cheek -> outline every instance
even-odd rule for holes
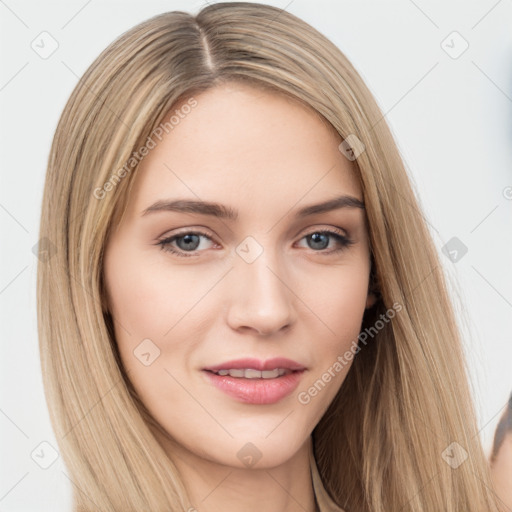
[[[110,308],[115,318],[122,339],[129,335],[133,342],[147,338],[162,339],[180,323],[205,291],[207,283],[196,281],[193,273],[182,272],[178,270],[171,272],[160,265],[149,263],[150,259],[144,256],[144,253],[130,255],[127,251],[114,251],[105,261],[105,279]],[[115,252],[123,252],[122,258]]]
[[[167,280],[161,266],[150,264],[144,254],[131,254],[119,245],[105,255],[104,271],[109,307],[114,319],[114,329],[116,342],[124,369],[128,372],[129,379],[142,401],[154,416],[158,418],[162,404],[172,404],[183,411],[189,404],[178,382],[182,382],[186,367],[183,363],[188,360],[188,355],[194,348],[194,343],[183,343],[194,316],[186,314],[193,305],[185,296],[184,290],[193,288],[189,280],[179,272],[173,272],[172,279]]]
[[[327,350],[340,349],[347,343],[358,337],[365,309],[368,292],[369,276],[369,266],[360,263],[352,265],[347,265],[337,269],[329,269],[324,276],[317,276],[314,281],[318,286],[303,288],[303,297],[307,297],[306,302],[313,315],[320,320],[322,339]]]
[[[312,312],[320,321],[316,330],[317,339],[315,359],[315,365],[316,371],[312,373],[298,397],[300,403],[305,405],[313,402],[318,409],[316,420],[320,418],[342,385],[358,351],[358,337],[360,333],[366,304],[368,285],[368,277],[369,267],[361,264],[346,266],[322,280],[317,282],[322,283],[322,287],[311,290],[306,301]]]
[[[105,281],[110,309],[114,319],[114,332],[122,364],[141,399],[150,408],[167,401],[179,404],[184,398],[179,382],[184,382],[191,365],[192,357],[200,341],[199,331],[203,330],[204,314],[200,301],[208,292],[217,276],[207,279],[187,268],[172,268],[164,263],[152,261],[143,251],[130,253],[129,248],[119,245],[106,254],[104,265]]]
[[[353,285],[347,284],[343,287],[329,293],[327,299],[322,305],[321,311],[325,318],[325,322],[334,333],[337,340],[337,345],[344,345],[358,336],[361,326],[364,313],[367,293],[366,288],[362,288],[359,283],[353,283]],[[329,336],[324,338],[328,340]],[[339,346],[340,349],[344,347]]]

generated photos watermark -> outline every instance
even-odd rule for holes
[[[362,348],[361,344],[366,346],[369,335],[372,339],[391,319],[395,317],[396,313],[402,310],[402,305],[396,301],[386,312],[380,315],[380,319],[376,321],[374,325],[361,332],[356,340],[353,340],[349,350],[345,351],[344,354],[338,356],[336,361],[305,391],[301,391],[297,397],[299,402],[304,405],[309,404],[313,398],[319,394],[333,378],[343,370],[352,361],[354,357]]]
[[[175,109],[174,113],[170,116],[168,121],[160,123],[151,133],[144,144],[136,151],[134,151],[123,167],[115,171],[102,186],[94,189],[93,194],[96,199],[100,200],[106,197],[107,193],[111,191],[119,184],[122,179],[134,169],[149,152],[157,146],[158,142],[162,141],[163,135],[171,132],[198,104],[197,100],[192,96],[187,102],[178,109]]]

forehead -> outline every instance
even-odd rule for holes
[[[174,115],[172,127],[140,163],[127,210],[138,217],[155,199],[180,198],[210,200],[231,205],[240,211],[247,209],[255,213],[276,212],[276,206],[290,207],[304,199],[305,204],[342,194],[349,194],[362,199],[360,185],[352,163],[338,149],[341,139],[334,129],[314,111],[283,95],[251,86],[231,82],[211,89],[193,97],[196,102],[194,108],[181,110],[178,104],[164,117],[164,122]]]

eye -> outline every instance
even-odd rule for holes
[[[205,233],[198,231],[190,231],[168,237],[158,242],[162,250],[170,252],[179,256],[187,257],[192,256],[200,244],[200,238],[202,237],[211,241],[210,236]],[[178,249],[172,246],[175,241],[178,246]],[[188,252],[192,254],[185,254]]]
[[[315,230],[304,236],[303,238],[310,242],[310,246],[317,252],[328,255],[332,254],[336,254],[344,250],[355,242],[349,238],[340,230]],[[329,246],[330,239],[334,239],[338,246],[339,247],[327,251],[323,250]]]
[[[316,252],[328,255],[341,252],[354,243],[354,241],[350,239],[340,230],[315,230],[301,238],[301,240],[305,239],[311,244],[310,247]],[[213,242],[211,237],[206,233],[199,231],[190,231],[174,235],[166,238],[158,242],[162,250],[170,252],[178,256],[183,257],[197,256],[199,245],[200,247],[201,237]],[[338,247],[328,251],[324,250],[329,246],[330,239],[334,239]],[[178,247],[174,246],[175,243]]]

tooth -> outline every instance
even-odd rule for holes
[[[262,374],[262,372],[258,370],[252,369],[246,369],[243,376],[246,378],[250,379],[261,378]]]
[[[230,370],[229,371],[229,375],[233,377],[239,377],[243,378],[244,376],[244,370],[242,369],[232,369]]]
[[[238,378],[257,379],[270,379],[275,378],[291,373],[288,369],[276,368],[273,370],[260,371],[255,369],[250,368],[248,369],[222,369],[214,372],[220,376],[230,376]]]

